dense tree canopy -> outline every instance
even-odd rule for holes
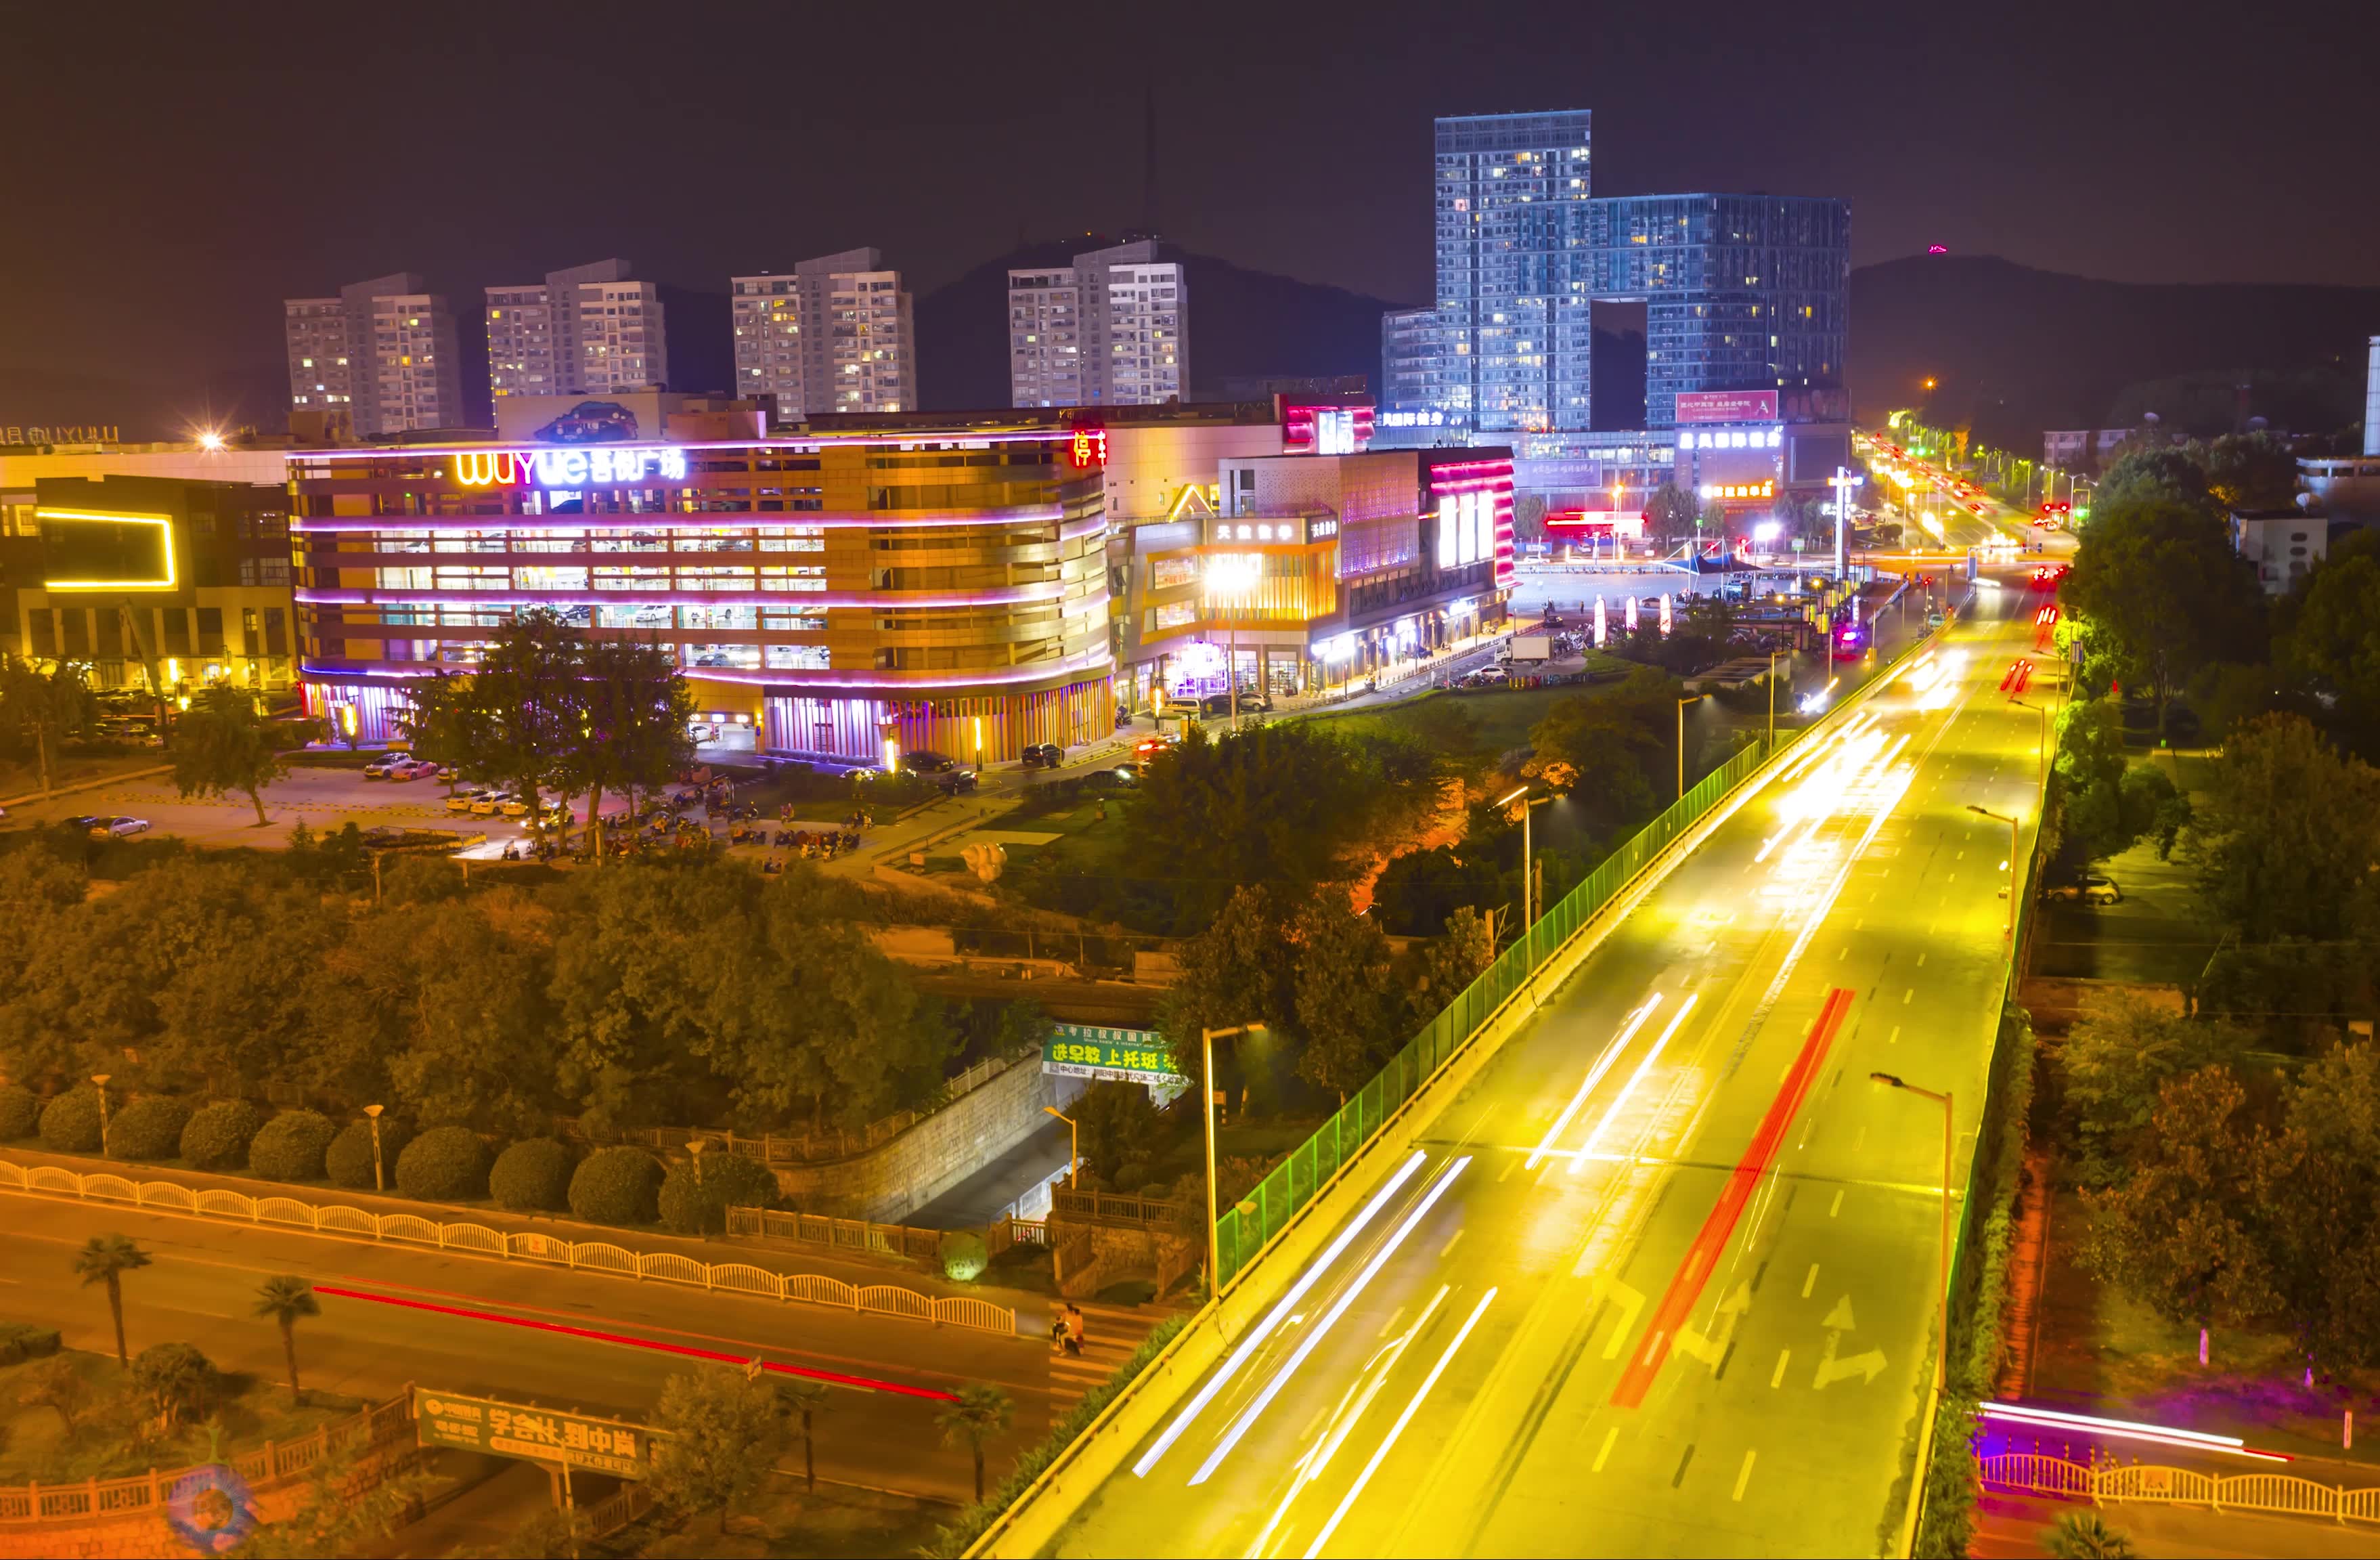
[[[2203,505],[2158,496],[2118,504],[2101,500],[2060,592],[2067,609],[2086,620],[2095,639],[2104,634],[2118,676],[2155,694],[2161,715],[2165,701],[2200,668],[2219,662],[2253,662],[2264,656],[2264,603],[2252,567],[2235,553],[2223,525]]]
[[[2286,937],[2331,940],[2368,922],[2375,859],[2380,859],[2380,772],[2338,753],[2307,721],[2293,715],[2270,715],[2250,723],[2230,737],[2215,768],[2206,805],[2192,826],[2191,841],[2207,903],[2216,918],[2252,943]]]

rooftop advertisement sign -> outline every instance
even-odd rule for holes
[[[1718,422],[1775,421],[1779,417],[1779,397],[1774,388],[1766,390],[1682,392],[1676,394],[1675,421],[1681,424]]]

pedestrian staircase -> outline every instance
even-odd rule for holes
[[[1050,1412],[1053,1422],[1072,1411],[1087,1393],[1107,1382],[1170,1311],[1158,1307],[1123,1307],[1081,1301],[1086,1335],[1081,1356],[1070,1356],[1053,1346],[1050,1362]],[[1054,1303],[1049,1311],[1052,1322],[1064,1314],[1063,1303]]]

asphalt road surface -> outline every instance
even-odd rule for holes
[[[1937,1105],[1869,1081],[1875,1069],[1954,1094],[1957,1176],[1965,1176],[2006,976],[2008,826],[1967,810],[2019,811],[2029,832],[2037,800],[2038,716],[2007,707],[1999,679],[2034,644],[2037,594],[2009,586],[1977,591],[1973,608],[1868,704],[1755,793],[1621,926],[1440,1118],[1285,1299],[1088,1501],[1059,1540],[1065,1554],[1860,1554],[1898,1543],[1904,1477],[1933,1368],[1945,1129]]]

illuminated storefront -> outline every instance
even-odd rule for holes
[[[668,648],[692,686],[705,735],[716,744],[868,763],[919,748],[987,762],[1013,757],[1027,743],[1087,741],[1112,728],[1101,439],[1065,428],[935,430],[905,424],[898,432],[700,442],[536,445],[511,440],[438,447],[320,450],[289,456],[303,670],[310,706],[374,741],[392,736],[411,679],[473,664],[492,630],[526,608],[547,608],[593,636],[641,639]]]

